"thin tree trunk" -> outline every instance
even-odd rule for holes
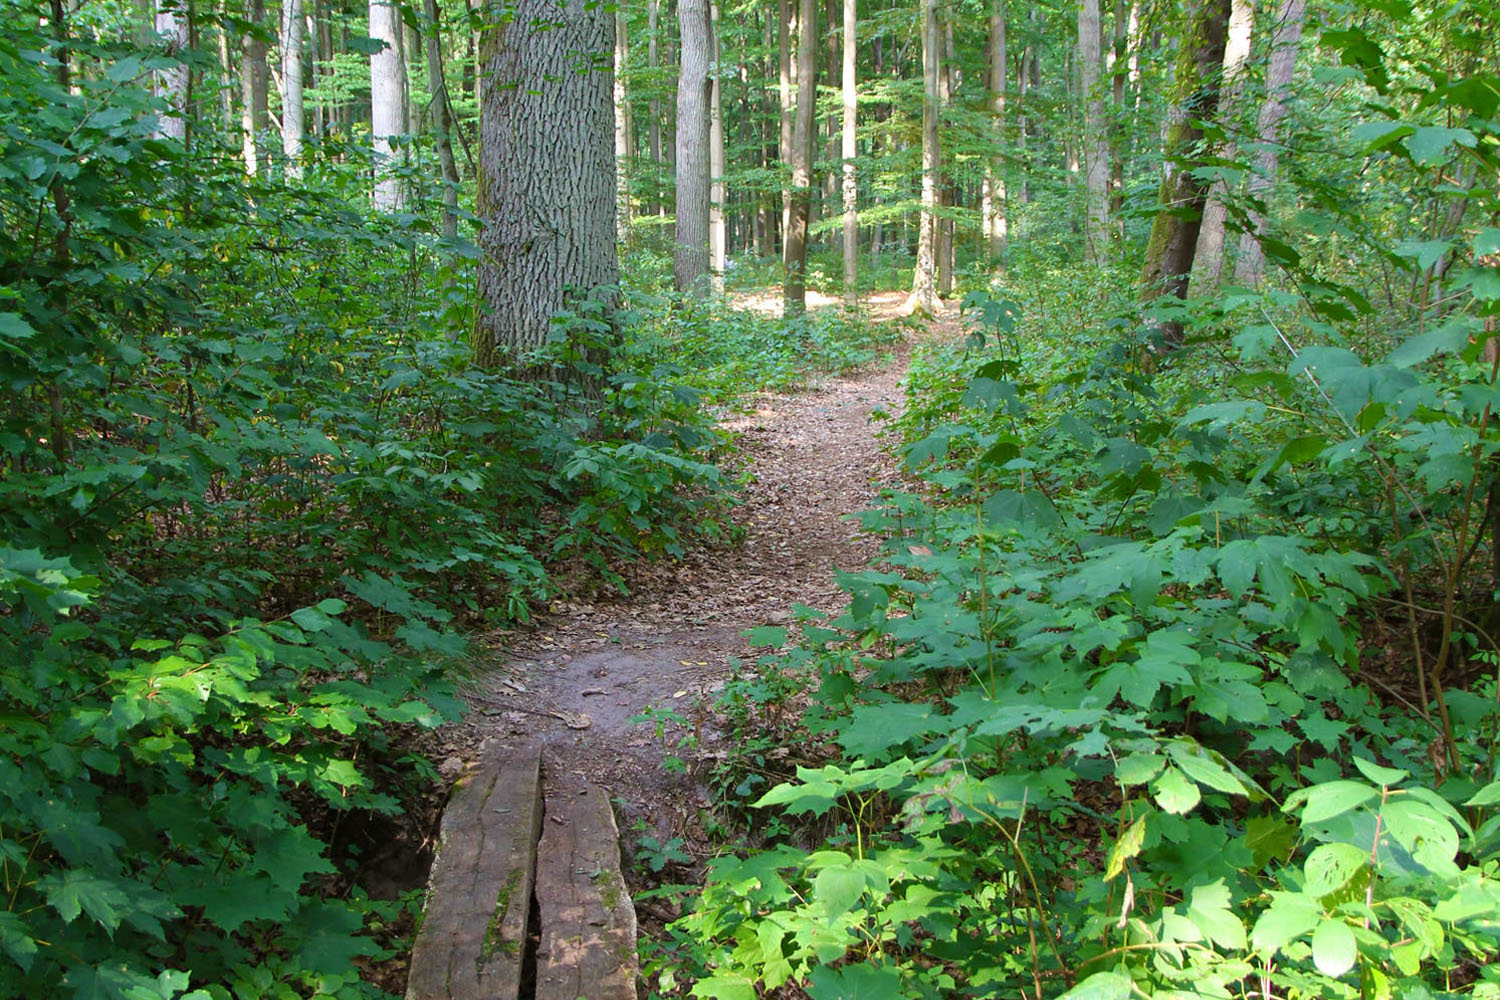
[[[479,75],[486,80],[481,116],[478,214],[482,220],[478,282],[480,305],[473,338],[476,361],[488,365],[504,354],[529,351],[543,344],[553,327],[552,315],[586,295],[612,310],[618,277],[612,137],[612,17],[603,5],[585,0],[517,0],[514,20],[504,30],[485,33]],[[594,68],[578,73],[580,61]]]
[[[675,155],[676,181],[676,231],[674,257],[674,276],[677,290],[698,296],[710,290],[709,243],[710,163],[710,98],[709,66],[712,54],[712,35],[707,0],[678,0],[678,17],[681,55],[677,97]]]
[[[808,230],[810,216],[816,85],[817,23],[817,0],[800,0],[800,7],[797,42],[797,90],[796,111],[791,144],[791,195],[786,236],[786,257],[784,289],[784,315],[790,317],[804,314],[806,306],[806,274]]]
[[[616,175],[616,231],[618,240],[623,243],[628,237],[631,221],[631,173],[630,169],[632,138],[630,107],[625,80],[629,58],[626,14],[624,10],[617,8],[614,17],[614,80],[613,84],[614,140]]]
[[[724,177],[726,169],[721,77],[721,48],[719,38],[719,3],[715,0],[710,5],[710,41],[712,49],[712,64],[710,68],[710,172],[709,221],[710,266],[716,288],[722,290],[727,261],[728,239],[726,216],[727,193]]]
[[[190,84],[190,72],[188,64],[183,60],[189,48],[189,19],[185,0],[158,0],[154,15],[154,27],[160,43],[164,45],[164,55],[172,63],[154,74],[154,88],[167,104],[167,113],[157,119],[156,136],[187,142],[188,110],[187,106]]]
[[[457,209],[460,180],[452,142],[453,122],[446,81],[441,45],[441,17],[437,0],[424,0],[424,12],[428,25],[426,40],[427,68],[434,113],[434,138],[442,174],[443,192],[443,232],[445,237],[451,240],[457,237]]]
[[[986,164],[981,200],[983,233],[990,258],[995,261],[1001,260],[1007,249],[1008,227],[1004,152],[1007,134],[1007,93],[1006,89],[1007,69],[1006,1],[991,0],[988,22],[989,40],[986,84],[990,111],[993,116],[993,151]]]
[[[1110,187],[1109,209],[1112,216],[1118,219],[1123,208],[1124,194],[1125,164],[1133,128],[1127,125],[1125,110],[1126,85],[1129,73],[1129,23],[1133,9],[1132,0],[1117,0],[1113,17],[1113,44],[1111,52],[1112,102],[1114,119],[1110,131]],[[1122,237],[1123,233],[1117,223],[1115,231],[1116,238]]]
[[[780,114],[779,119],[779,162],[783,170],[789,170],[792,159],[793,123],[793,105],[792,101],[793,63],[791,44],[792,23],[794,15],[790,0],[778,0],[778,90]],[[783,186],[781,222],[783,264],[788,266],[787,246],[792,194],[788,174],[788,184]]]
[[[1192,268],[1193,280],[1202,293],[1211,293],[1219,287],[1224,265],[1224,245],[1228,190],[1224,178],[1219,178],[1211,185],[1205,205]],[[1254,0],[1232,0],[1223,65],[1223,91],[1219,104],[1220,120],[1229,121],[1235,117],[1243,92],[1243,74],[1250,52],[1254,13]],[[1227,141],[1214,149],[1214,155],[1225,159],[1233,156],[1234,146],[1233,141]]]
[[[857,0],[843,0],[842,19],[843,23],[842,66],[842,128],[841,135],[844,289],[844,305],[850,309],[856,308],[859,299],[858,276],[858,189],[855,160],[857,156],[857,87],[856,66],[857,44]]]
[[[1099,0],[1081,0],[1078,10],[1078,76],[1084,119],[1082,151],[1084,164],[1086,209],[1085,240],[1087,251],[1095,264],[1103,264],[1107,258],[1109,237],[1108,202],[1109,163],[1104,94],[1100,83],[1102,35],[1102,25]]]
[[[268,73],[266,44],[252,33],[247,33],[243,43],[241,72],[242,100],[243,155],[247,174],[254,176],[266,160],[262,134],[268,126]],[[258,26],[264,22],[264,0],[248,0],[245,13],[247,20]]]
[[[369,33],[371,38],[384,44],[381,50],[370,55],[371,93],[371,125],[375,162],[375,178],[372,197],[375,208],[381,211],[400,211],[405,205],[403,186],[395,172],[395,152],[392,140],[406,127],[402,96],[403,92],[399,35],[399,21],[393,0],[369,0]]]
[[[939,202],[939,174],[941,167],[938,139],[939,99],[939,54],[940,42],[938,30],[937,0],[923,0],[922,55],[924,91],[923,107],[921,203],[917,255],[913,278],[913,288],[908,300],[908,307],[930,316],[936,314],[937,224],[936,210]]]
[[[1265,261],[1259,238],[1266,233],[1267,221],[1261,208],[1269,194],[1277,171],[1281,121],[1285,115],[1305,19],[1306,0],[1283,0],[1278,14],[1267,78],[1267,94],[1258,116],[1256,141],[1259,150],[1248,184],[1253,230],[1241,235],[1235,274],[1235,283],[1255,287],[1263,280]]]
[[[955,220],[951,212],[943,212],[939,218],[937,228],[937,291],[940,298],[947,299],[953,290],[955,263]],[[951,20],[940,19],[941,49],[939,59],[939,114],[950,105],[956,85],[957,62]],[[939,204],[946,209],[955,207],[957,193],[954,183],[945,169],[940,178]]]
[[[652,211],[659,215],[666,213],[664,201],[660,196],[663,173],[662,152],[661,105],[654,82],[659,62],[659,0],[648,0],[647,10],[648,18],[648,67],[653,84],[649,105],[648,139],[649,155],[652,168]]]
[[[282,49],[282,146],[286,161],[285,173],[288,178],[299,181],[302,176],[302,150],[305,134],[303,95],[304,65],[302,0],[283,0],[281,37]]]

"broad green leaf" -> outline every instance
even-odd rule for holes
[[[1246,795],[1250,792],[1237,777],[1216,760],[1212,751],[1185,740],[1175,740],[1167,746],[1169,754],[1178,767],[1195,781],[1216,790],[1237,795]]]
[[[117,929],[122,918],[122,911],[129,906],[129,898],[115,882],[100,877],[85,869],[72,868],[44,876],[38,883],[50,905],[66,923],[70,923],[81,913],[86,913],[110,933]]]
[[[1398,256],[1414,260],[1419,270],[1425,271],[1439,261],[1452,248],[1456,238],[1422,241],[1403,241],[1396,245],[1395,252]]]
[[[1198,786],[1175,767],[1168,767],[1161,776],[1152,783],[1153,798],[1162,809],[1172,814],[1183,814],[1190,811],[1200,803],[1201,795]]]
[[[1320,923],[1312,937],[1312,950],[1314,963],[1321,973],[1337,979],[1353,968],[1357,957],[1357,944],[1352,930],[1341,918],[1329,918]]]
[[[1223,949],[1237,951],[1245,948],[1247,942],[1244,925],[1232,911],[1230,891],[1221,880],[1210,884],[1197,886],[1192,889],[1186,915],[1206,938]]]
[[[1093,974],[1065,993],[1058,1000],[1128,1000],[1133,990],[1133,981],[1127,973],[1116,971],[1107,971]]]
[[[10,910],[0,910],[0,949],[24,972],[29,970],[38,951],[37,945],[30,933],[30,929],[20,916]]]
[[[1477,807],[1493,805],[1500,802],[1500,781],[1495,781],[1488,784],[1463,804],[1467,807]]]
[[[691,996],[711,1000],[756,1000],[758,995],[755,981],[744,974],[728,971],[714,974],[697,980],[691,991]]]
[[[1115,775],[1118,781],[1126,786],[1146,783],[1162,771],[1166,763],[1165,759],[1161,754],[1153,753],[1136,753],[1120,759],[1116,764]]]
[[[930,705],[897,703],[858,706],[852,712],[848,723],[840,728],[838,740],[850,756],[873,759],[890,748],[943,728],[942,717],[934,717]]]
[[[1337,780],[1297,790],[1287,798],[1286,807],[1289,812],[1302,807],[1301,820],[1303,824],[1317,823],[1361,807],[1378,798],[1379,792],[1374,788],[1359,782],[1347,780]]]
[[[1359,756],[1354,756],[1354,765],[1368,780],[1377,785],[1384,787],[1395,786],[1410,776],[1409,771],[1381,766]]]
[[[864,872],[849,866],[825,867],[813,880],[813,896],[822,911],[831,918],[848,912],[862,896],[868,886],[868,881]]]
[[[1306,881],[1302,890],[1308,895],[1320,899],[1343,887],[1360,872],[1368,868],[1370,861],[1370,851],[1353,844],[1337,842],[1319,845],[1311,852],[1303,867]]]
[[[1296,825],[1280,811],[1250,818],[1246,823],[1245,841],[1252,854],[1256,868],[1263,868],[1272,861],[1287,858],[1295,845],[1297,836]]]
[[[1251,934],[1255,949],[1270,958],[1291,942],[1314,930],[1323,918],[1323,911],[1314,899],[1299,893],[1273,892],[1271,906],[1260,915]]]
[[[903,990],[899,970],[891,965],[874,965],[861,963],[846,965],[834,969],[822,964],[810,971],[807,993],[811,1000],[893,1000],[912,995]]]
[[[1405,145],[1415,161],[1422,165],[1429,165],[1441,162],[1448,157],[1450,148],[1455,145],[1473,149],[1477,142],[1476,136],[1469,129],[1434,126],[1423,126],[1415,129],[1413,134],[1405,138]]]

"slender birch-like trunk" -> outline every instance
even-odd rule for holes
[[[784,316],[802,315],[806,307],[806,270],[809,221],[810,217],[816,83],[817,23],[817,0],[800,0],[797,39],[797,99],[791,146],[791,192],[786,239],[786,258],[783,303]]]
[[[281,127],[282,148],[286,160],[285,173],[288,178],[299,181],[302,176],[302,148],[305,136],[305,124],[303,94],[304,71],[303,32],[304,23],[302,0],[282,0],[281,38],[282,92]]]
[[[842,15],[843,32],[842,47],[842,121],[841,135],[844,289],[844,305],[851,310],[858,304],[858,187],[855,161],[857,156],[857,85],[856,66],[857,44],[857,0],[843,0]]]
[[[1306,0],[1283,0],[1278,14],[1267,78],[1267,92],[1257,120],[1257,157],[1247,186],[1252,205],[1264,203],[1271,190],[1277,172],[1281,122],[1285,115],[1305,20]],[[1236,283],[1249,286],[1258,285],[1264,278],[1265,260],[1259,238],[1266,232],[1267,221],[1263,212],[1252,206],[1251,215],[1254,230],[1241,235],[1235,274]]]

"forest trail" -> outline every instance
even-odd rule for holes
[[[441,770],[450,778],[491,745],[540,736],[544,744],[544,784],[550,794],[596,782],[613,794],[625,840],[681,838],[689,851],[707,843],[705,773],[727,750],[714,718],[715,699],[733,673],[753,670],[756,656],[741,633],[761,625],[791,625],[790,612],[796,603],[835,613],[846,603],[834,580],[834,569],[859,569],[876,557],[878,544],[846,516],[874,505],[881,488],[897,480],[895,464],[879,443],[880,414],[897,415],[912,337],[894,347],[894,359],[844,377],[827,378],[793,394],[759,394],[725,417],[722,426],[734,433],[751,478],[731,516],[745,531],[739,545],[691,550],[683,561],[634,566],[627,575],[630,596],[605,595],[556,603],[529,627],[496,636],[493,663],[470,687],[471,715],[462,730],[449,733]],[[896,322],[904,296],[886,292],[867,301],[874,322]],[[630,721],[650,711],[676,713],[660,725]],[[741,308],[767,308],[767,302],[741,296]],[[918,337],[952,327],[945,317]],[[669,770],[670,758],[680,759],[687,767]]]

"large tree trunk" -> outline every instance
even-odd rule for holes
[[[632,127],[630,107],[625,80],[629,57],[626,14],[623,9],[617,8],[614,17],[614,79],[613,83],[614,135],[616,178],[616,225],[617,239],[623,243],[627,238],[632,217],[630,184],[631,178]]]
[[[1006,0],[991,0],[988,22],[989,39],[986,84],[989,108],[993,117],[993,150],[986,163],[981,200],[983,233],[990,258],[997,261],[1006,253],[1008,238],[1008,228],[1004,149],[1006,144],[1007,68]]]
[[[1078,10],[1078,54],[1080,97],[1083,105],[1084,119],[1082,152],[1084,165],[1086,210],[1085,233],[1087,251],[1096,265],[1106,261],[1109,238],[1108,200],[1109,169],[1108,145],[1104,94],[1100,81],[1102,65],[1102,25],[1099,0],[1081,0]]]
[[[856,66],[857,44],[857,0],[843,0],[842,19],[843,30],[842,49],[842,122],[841,137],[844,285],[844,301],[846,308],[854,309],[858,302],[858,190],[855,161],[857,154],[857,87]]]
[[[603,5],[582,0],[517,0],[513,22],[485,33],[480,75],[486,80],[481,115],[478,214],[481,219],[478,312],[474,337],[475,359],[485,365],[506,352],[521,353],[545,342],[553,313],[569,304],[572,295],[603,294],[609,304],[619,277],[614,224],[615,181],[612,142],[612,17]]]
[[[810,216],[816,86],[817,20],[817,0],[800,0],[800,7],[797,42],[797,91],[796,110],[791,147],[791,195],[786,238],[785,280],[783,289],[784,315],[788,317],[802,314],[806,307],[806,275],[808,232]]]
[[[452,136],[454,125],[446,82],[441,45],[441,17],[437,0],[424,0],[424,13],[429,26],[426,41],[428,75],[434,113],[434,139],[439,158],[443,185],[443,234],[450,240],[457,237],[457,199],[460,180],[452,142]]]
[[[941,43],[938,29],[937,0],[923,0],[922,56],[924,88],[922,142],[922,185],[917,257],[913,277],[913,287],[907,303],[910,308],[928,315],[936,314],[937,226],[936,210],[939,202],[939,173],[941,168],[938,131],[939,107],[939,52]]]
[[[1281,121],[1285,115],[1305,18],[1306,0],[1283,0],[1278,16],[1267,80],[1267,94],[1258,116],[1256,141],[1259,151],[1247,186],[1252,205],[1263,204],[1270,191],[1277,171]],[[1266,229],[1266,219],[1259,207],[1252,207],[1251,218],[1254,229],[1241,235],[1235,278],[1236,283],[1249,286],[1259,285],[1264,275],[1264,254],[1259,241]]]
[[[288,178],[300,180],[302,176],[301,158],[305,132],[303,97],[304,59],[303,50],[303,20],[302,0],[283,0],[281,32],[282,55],[282,105],[281,120],[282,146],[286,161],[285,173]]]
[[[710,17],[707,0],[679,0],[678,11],[681,56],[677,96],[675,151],[676,197],[676,231],[674,255],[674,279],[678,291],[701,295],[711,286],[709,270],[710,132],[710,83],[708,72],[712,51]]]
[[[1202,141],[1201,122],[1213,120],[1217,107],[1231,0],[1200,0],[1183,31],[1175,70],[1170,117],[1164,144],[1164,174],[1141,278],[1143,299],[1151,299],[1167,293],[1181,298],[1186,296],[1208,184],[1194,176],[1192,154]],[[1182,330],[1174,324],[1163,330],[1169,342],[1181,342]]]
[[[155,31],[165,49],[164,54],[171,62],[168,66],[155,72],[154,88],[167,104],[167,113],[157,119],[156,133],[158,137],[174,139],[183,143],[187,142],[188,104],[190,85],[189,65],[184,60],[189,48],[189,19],[186,0],[157,0],[154,18]]]
[[[726,170],[726,157],[722,101],[721,70],[721,45],[719,39],[719,3],[713,0],[710,7],[710,39],[712,51],[712,64],[710,72],[710,158],[709,232],[710,266],[715,284],[721,291],[727,263],[728,237],[726,218],[726,204],[727,192],[724,177]]]
[[[371,95],[371,127],[375,162],[374,169],[373,203],[376,209],[382,211],[400,211],[405,205],[403,186],[395,171],[396,161],[392,139],[401,134],[406,127],[403,97],[404,89],[399,35],[400,23],[393,0],[369,0],[369,34],[373,40],[384,43],[380,51],[370,55]]]
[[[255,175],[265,162],[264,133],[269,124],[267,46],[254,33],[246,33],[243,46],[241,71],[242,103],[243,156],[247,174]],[[264,24],[264,0],[249,0],[246,6],[246,20],[257,26]]]
[[[1228,190],[1225,181],[1221,178],[1212,183],[1205,206],[1192,267],[1193,281],[1203,293],[1213,292],[1219,286],[1224,266],[1224,245]],[[1223,65],[1223,91],[1220,99],[1219,118],[1225,121],[1233,121],[1243,92],[1243,74],[1250,52],[1254,13],[1254,0],[1232,0]],[[1215,147],[1213,155],[1226,159],[1232,157],[1234,148],[1232,140]]]

